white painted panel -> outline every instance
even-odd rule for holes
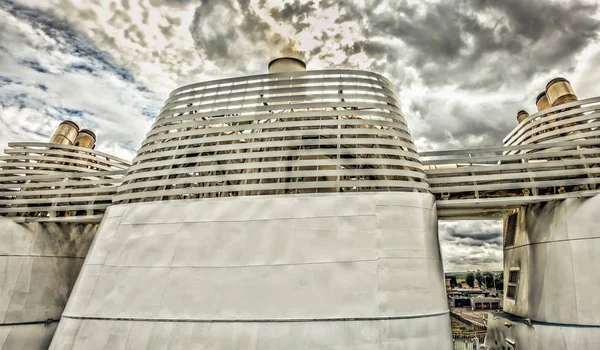
[[[377,262],[371,262],[314,264],[228,268],[172,268],[168,285],[161,308],[160,318],[207,319],[258,319],[372,317],[378,314],[376,301],[377,285]]]
[[[238,266],[271,265],[368,260],[377,259],[376,236],[372,231],[360,232],[350,232],[338,230],[334,227],[324,226],[325,229],[316,229],[296,228],[294,224],[283,219],[246,222],[224,222],[184,223],[181,229],[179,240],[174,256],[173,266]]]
[[[600,275],[598,269],[600,265],[600,239],[593,239],[589,240],[580,240],[571,242],[573,257],[574,286],[576,290],[576,299],[579,324],[587,324],[600,325],[600,299],[598,296],[598,287],[600,283]]]
[[[160,309],[163,295],[168,280],[169,268],[111,267],[103,267],[95,286],[94,292],[86,310],[85,315],[100,317],[118,317],[122,316],[133,317],[155,317]],[[186,300],[180,300],[182,304]]]
[[[115,235],[119,227],[119,223],[122,217],[107,217],[102,221],[94,238],[92,245],[86,258],[86,264],[104,264]]]
[[[182,226],[181,222],[172,224],[163,224],[121,225],[113,239],[105,263],[106,266],[170,266],[174,258],[175,253],[175,249]]]
[[[318,349],[351,350],[407,349],[416,350],[447,350],[452,349],[448,314],[425,318],[370,321],[323,321],[301,322],[241,322],[230,323],[166,322],[99,320],[68,320],[70,331],[64,329],[62,325],[50,348],[54,350],[71,349],[70,344],[63,340],[61,336],[69,334],[73,337],[74,330],[78,329],[77,339],[72,349],[166,349],[257,350],[278,349],[295,350]]]
[[[201,320],[231,321],[236,320],[321,320],[353,318],[406,317],[437,325],[435,331],[401,339],[397,329],[389,340],[367,340],[383,331],[382,321],[362,340],[364,328],[353,328],[357,321],[324,322],[324,327],[340,334],[340,341],[334,340],[328,348],[368,349],[391,348],[400,344],[438,344],[441,325],[430,315],[447,311],[437,233],[435,206],[431,195],[410,193],[285,195],[238,198],[221,198],[121,205],[124,218],[113,216],[111,225],[104,225],[99,233],[90,258],[77,286],[65,317],[141,318],[151,320],[173,320],[186,321],[162,327],[151,321],[151,331],[138,322],[131,329],[159,347],[187,347],[196,344],[218,348],[252,348],[230,343],[232,333],[250,344],[256,340],[256,348],[261,349],[281,343],[292,349],[306,348],[307,344],[328,344],[325,335],[310,322],[261,322],[250,327],[245,323],[215,323],[205,330],[204,326],[182,327],[178,325]],[[104,333],[113,333],[111,325],[101,324],[98,331],[74,335],[87,346]],[[210,343],[197,343],[191,338],[212,339]],[[311,340],[306,343],[298,342],[299,337]],[[315,335],[299,334],[305,330]]]

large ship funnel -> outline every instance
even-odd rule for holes
[[[536,106],[539,112],[540,112],[551,107],[550,103],[549,103],[546,91],[541,91],[536,98]]]
[[[536,106],[539,112],[543,111],[551,107],[550,103],[549,103],[546,91],[541,91],[536,98]],[[554,120],[550,120],[543,124],[549,123],[553,123],[556,121]],[[547,116],[551,115],[553,113],[548,113]]]
[[[567,79],[560,77],[550,80],[546,86],[546,93],[549,102],[553,107],[576,101],[578,100],[570,83]],[[571,127],[577,124],[565,124],[557,127],[560,128],[566,128]],[[569,117],[571,118],[581,116],[581,114],[574,114]],[[580,130],[570,132],[573,133],[579,133]],[[560,118],[557,120],[563,120],[568,118]],[[580,107],[578,107],[568,108],[571,109],[576,109]]]
[[[88,148],[93,149],[95,145],[96,139],[96,135],[91,130],[87,129],[82,129],[77,135],[77,136],[74,142],[74,146],[76,146]]]
[[[293,72],[300,71],[306,71],[306,63],[302,60],[297,58],[289,57],[280,57],[282,58],[277,58],[271,61],[268,65],[268,72],[271,73]]]
[[[570,83],[567,79],[560,77],[551,80],[546,86],[546,95],[549,102],[551,106],[555,106],[568,103],[573,102],[578,100]]]
[[[50,143],[66,145],[73,145],[75,140],[78,135],[79,131],[79,126],[75,123],[71,121],[63,121],[58,127],[51,138]]]
[[[524,110],[521,110],[517,112],[517,120],[519,124],[523,122],[525,119],[529,117],[529,113],[528,112]]]

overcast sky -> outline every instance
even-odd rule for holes
[[[582,2],[522,0],[367,1],[325,0],[320,1],[242,0],[116,0],[0,0],[0,150],[10,141],[46,141],[61,120],[70,119],[97,132],[99,150],[132,159],[169,91],[181,85],[199,81],[266,72],[267,61],[282,55],[292,55],[306,59],[309,70],[336,67],[364,69],[381,73],[392,81],[399,95],[415,141],[421,151],[429,150],[500,145],[502,139],[516,124],[516,111],[523,108],[534,112],[534,98],[552,77],[563,76],[569,79],[580,98],[593,97],[600,77],[599,10],[596,1]],[[501,269],[502,223],[491,221],[441,222],[440,236],[447,272],[470,268]]]

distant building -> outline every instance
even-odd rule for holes
[[[451,304],[454,308],[469,307],[471,306],[471,298],[466,297],[462,297],[458,296],[460,297],[453,297],[449,300],[451,300]]]
[[[459,295],[469,297],[487,297],[490,293],[491,292],[487,290],[475,289],[469,289],[457,288],[452,290],[450,293],[452,293],[455,295]]]
[[[470,298],[470,305],[472,310],[489,310],[500,309],[501,307],[501,302],[499,298]]]

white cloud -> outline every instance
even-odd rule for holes
[[[4,78],[0,93],[0,111],[2,127],[0,134],[0,145],[4,146],[10,141],[46,141],[61,120],[72,119],[83,127],[93,129],[98,136],[98,147],[121,157],[132,158],[137,148],[151,124],[151,119],[141,113],[145,110],[154,112],[160,105],[152,93],[140,90],[141,86],[124,77],[122,71],[116,70],[107,63],[101,52],[95,50],[83,40],[66,31],[50,27],[39,18],[25,19],[19,18],[4,10],[0,10],[0,40],[2,47],[0,54],[0,70]],[[78,51],[89,50],[83,55]]]

